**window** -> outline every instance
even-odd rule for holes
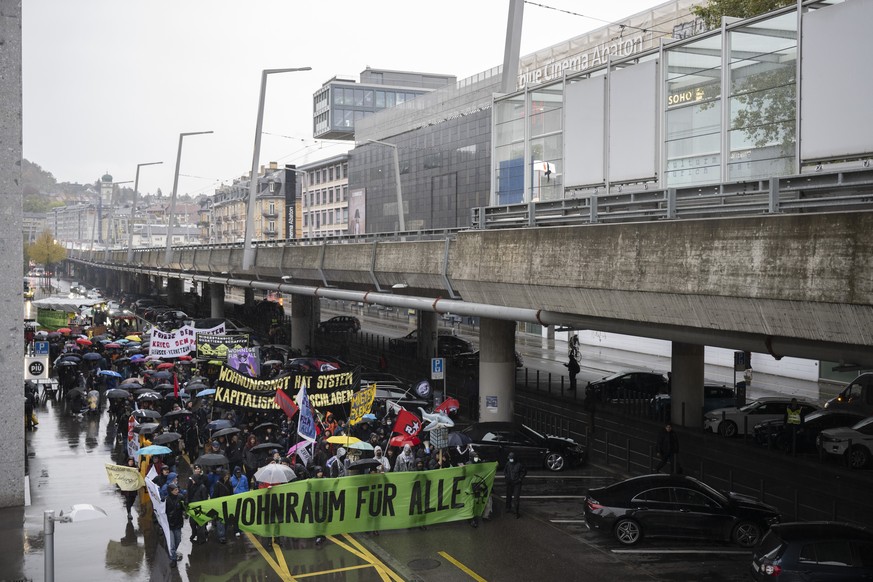
[[[386,107],[394,107],[395,103],[395,93],[393,92],[386,92]]]
[[[364,91],[364,106],[369,108],[373,108],[373,95],[374,91],[370,89]]]
[[[805,546],[801,551],[800,561],[814,561],[820,564],[835,566],[852,566],[853,562],[851,548],[847,541],[825,541]],[[814,550],[808,550],[809,546],[813,546]]]
[[[343,163],[342,166],[342,176],[340,177],[344,178],[348,177],[348,163]]]
[[[644,491],[633,498],[632,501],[636,502],[641,501],[667,503],[671,502],[670,489],[666,488],[656,488],[650,490]]]
[[[375,105],[376,109],[380,109],[385,108],[386,99],[385,98],[385,91],[375,91]]]
[[[332,165],[329,169],[329,180],[332,181],[334,180],[334,169]]]
[[[709,498],[698,492],[690,489],[682,488],[675,488],[674,493],[677,503],[686,506],[691,506],[704,508],[706,507],[710,507],[714,504]]]

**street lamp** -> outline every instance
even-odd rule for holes
[[[66,523],[84,521],[106,517],[106,512],[102,508],[88,504],[78,504],[72,506],[71,511],[66,514],[62,513],[56,518],[53,510],[46,510],[44,513],[44,572],[45,582],[54,582],[54,531],[55,523]]]
[[[369,139],[366,141],[389,147],[393,149],[395,175],[397,200],[398,207],[399,227],[400,232],[404,232],[406,230],[405,225],[405,214],[403,206],[403,202],[400,178],[400,172],[398,146],[393,144],[377,140]]]
[[[133,257],[132,241],[133,239],[133,227],[135,220],[135,216],[138,194],[138,185],[140,170],[140,168],[144,166],[161,164],[164,162],[160,161],[161,162],[138,163],[136,173],[134,184],[135,184],[128,228],[128,245],[127,260],[128,264],[132,263]]]
[[[180,133],[173,187],[171,198],[168,220],[165,253],[165,263],[169,265],[172,253],[171,242],[172,240],[171,233],[173,217],[175,210],[178,182],[180,170],[180,164],[183,141],[184,137],[193,135],[212,134],[214,131],[208,131]]]
[[[247,203],[247,215],[245,228],[243,262],[242,269],[246,270],[250,269],[254,261],[254,249],[251,245],[254,228],[255,206],[255,199],[257,194],[258,178],[258,167],[260,152],[267,76],[271,74],[312,70],[310,66],[299,68],[269,69],[262,70],[258,111],[257,116],[252,167],[250,179],[249,196]]]

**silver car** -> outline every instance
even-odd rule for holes
[[[704,415],[704,430],[713,432],[726,437],[731,437],[741,434],[751,433],[756,425],[769,420],[783,419],[787,406],[791,403],[792,397],[764,397],[751,402],[743,407],[731,407],[712,410]],[[801,406],[801,414],[805,415],[819,408],[817,404],[801,401],[797,401]]]

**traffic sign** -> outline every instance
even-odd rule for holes
[[[443,380],[445,377],[445,358],[431,358],[431,380]]]
[[[24,371],[25,380],[30,380],[49,379],[48,356],[25,356]]]
[[[41,356],[47,356],[50,354],[49,349],[49,341],[34,341],[34,355]]]

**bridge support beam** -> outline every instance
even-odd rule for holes
[[[291,296],[291,346],[305,354],[315,350],[314,331],[320,318],[319,298],[295,294]]]
[[[417,347],[417,358],[429,358],[436,357],[437,353],[438,314],[434,312],[417,310],[417,316],[419,329]]]
[[[183,298],[183,280],[176,278],[167,278],[167,301],[169,306],[176,308],[180,308]]]
[[[515,362],[515,334],[516,322],[486,318],[481,318],[480,322],[479,397],[479,421],[513,421],[514,407],[515,377],[516,373]]]
[[[224,318],[225,314],[224,310],[225,304],[225,287],[226,286],[214,283],[208,283],[208,292],[210,300],[210,316],[213,318]]]
[[[113,293],[115,290],[115,282],[114,271],[107,269],[102,269],[102,281],[103,283],[102,288],[108,293]]]
[[[125,271],[121,271],[118,273],[119,281],[119,289],[122,294],[130,292],[131,273]]]
[[[698,344],[692,344],[677,342],[673,342],[672,346],[671,399],[671,421],[675,425],[697,428],[702,428],[702,420],[704,373],[704,352],[705,346]]]
[[[254,289],[250,288],[244,288],[244,307],[253,307],[255,302],[254,295]]]

